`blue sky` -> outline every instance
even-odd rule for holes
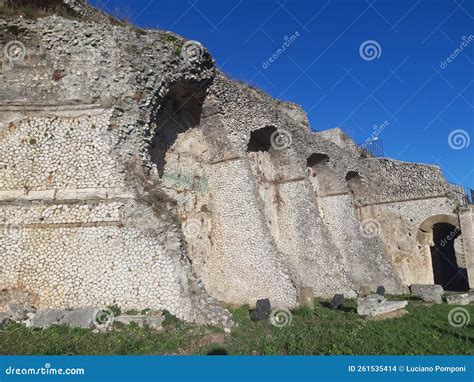
[[[339,126],[360,143],[373,136],[374,128],[388,121],[387,127],[377,129],[384,145],[386,155],[399,160],[438,164],[449,181],[474,188],[474,1],[468,0],[173,0],[89,0],[92,4],[129,20],[141,27],[171,30],[187,38],[200,41],[213,55],[219,67],[231,77],[258,86],[277,98],[300,104],[307,112],[313,130],[322,130]],[[290,37],[292,41],[272,63],[267,62]]]

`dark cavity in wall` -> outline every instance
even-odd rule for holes
[[[249,142],[247,146],[247,152],[267,152],[272,148],[271,142],[272,134],[278,130],[273,126],[267,126],[251,132],[250,138]]]
[[[176,83],[170,87],[170,89],[163,101],[154,121],[157,126],[150,144],[149,149],[151,159],[156,165],[160,176],[163,176],[164,170],[166,163],[166,154],[172,147],[179,135],[190,129],[198,127],[200,123],[202,111],[202,106],[205,98],[208,81],[204,81],[198,82],[185,80]]]
[[[325,154],[317,153],[312,153],[307,159],[307,168],[312,170],[312,176],[316,176],[318,168],[319,169],[321,169],[325,167],[329,162],[329,156]]]
[[[454,246],[455,238],[461,234],[460,230],[452,224],[446,223],[438,223],[433,226],[433,238],[434,246],[431,247],[431,251],[434,280],[435,284],[441,285],[445,290],[452,291],[464,291],[469,290],[468,276],[466,268],[461,268],[458,264]]]

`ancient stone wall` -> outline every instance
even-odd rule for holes
[[[402,293],[409,284],[433,282],[428,239],[418,232],[422,223],[434,216],[455,218],[459,197],[445,181],[438,167],[396,161],[385,158],[364,158],[348,148],[353,142],[338,129],[320,133],[311,132],[305,113],[296,105],[279,101],[258,90],[229,79],[217,71],[211,56],[200,44],[193,43],[198,56],[191,59],[182,38],[171,33],[144,31],[103,18],[80,2],[69,2],[83,18],[75,21],[52,16],[37,20],[0,20],[4,41],[19,41],[27,50],[21,62],[3,56],[0,92],[0,289],[28,291],[33,303],[43,307],[73,307],[117,304],[124,308],[164,308],[185,319],[206,322],[227,322],[227,313],[216,305],[215,299],[237,304],[254,304],[258,298],[269,297],[275,306],[295,307],[299,288],[311,286],[320,297],[342,292],[351,297],[361,285],[385,285],[389,293]]]

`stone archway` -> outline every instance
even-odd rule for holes
[[[455,247],[455,241],[461,234],[458,218],[450,215],[436,215],[427,219],[420,225],[417,236],[420,250],[431,262],[431,266],[433,275],[433,282],[442,286],[445,290],[454,291],[464,291],[469,289],[469,285],[467,273],[462,256],[463,254],[456,251],[461,249]]]

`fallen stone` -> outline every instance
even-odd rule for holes
[[[32,319],[28,320],[27,325],[28,327],[43,328],[47,328],[53,325],[59,325],[62,318],[65,316],[66,312],[65,310],[48,309],[44,310],[38,310]]]
[[[125,325],[129,325],[134,323],[141,327],[147,326],[154,330],[162,330],[162,325],[166,317],[162,315],[160,316],[134,315],[121,315],[114,318],[113,322],[119,322]]]
[[[60,320],[60,324],[69,325],[67,326],[85,328],[90,328],[95,321],[95,319],[100,311],[99,309],[95,308],[85,308],[83,309],[77,309],[69,311],[66,311],[64,317]]]
[[[330,308],[336,310],[343,304],[344,300],[344,295],[342,294],[336,294],[333,298],[330,305]]]
[[[357,312],[359,315],[370,316],[374,316],[391,312],[404,308],[408,303],[408,301],[386,301],[384,297],[378,294],[374,294],[366,297],[357,299]]]
[[[4,312],[0,312],[0,326],[6,323],[10,320],[10,318],[8,314]]]
[[[298,298],[298,303],[301,305],[308,305],[312,306],[314,299],[314,291],[312,287],[301,287],[299,291]]]
[[[447,296],[447,298],[446,299],[448,304],[453,305],[468,305],[471,301],[471,300],[468,293],[463,293],[465,294],[459,294]]]
[[[365,286],[360,286],[357,292],[357,296],[360,297],[365,297],[371,294],[371,290],[370,286],[364,285]]]
[[[385,296],[385,290],[384,286],[378,286],[376,291],[376,295],[377,294],[381,296]]]
[[[412,295],[418,297],[424,301],[429,302],[442,303],[442,298],[444,291],[443,287],[441,285],[421,284],[412,284],[410,287],[410,291]]]
[[[474,302],[474,291],[469,291],[468,294],[470,302],[470,303]]]
[[[11,320],[19,322],[23,321],[27,319],[28,319],[28,313],[35,312],[35,308],[31,307],[31,306],[19,303],[13,302],[9,302],[5,307],[5,311],[9,316]]]
[[[373,320],[377,321],[381,320],[397,318],[403,317],[404,315],[408,314],[408,311],[405,309],[400,309],[398,310],[386,313],[383,313],[379,315],[373,317]]]
[[[251,317],[253,321],[262,320],[266,320],[269,316],[271,312],[271,306],[270,302],[268,298],[264,299],[262,299],[257,301],[256,305],[256,309],[252,311]]]

